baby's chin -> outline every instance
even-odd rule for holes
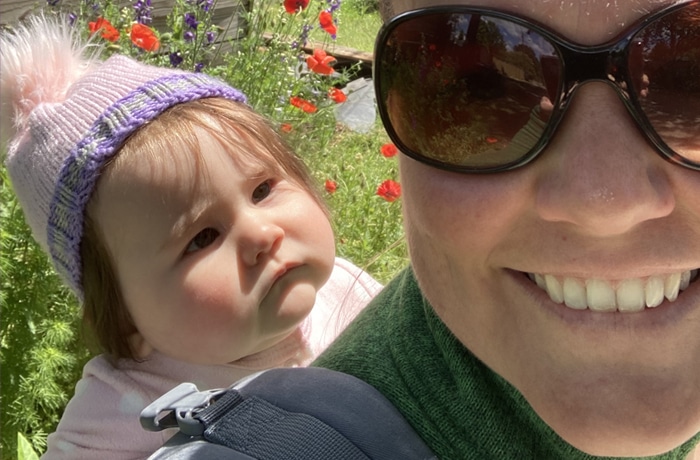
[[[275,331],[286,331],[290,332],[304,320],[312,311],[316,303],[319,288],[312,282],[304,280],[297,280],[289,279],[274,288],[268,295],[260,306],[260,313],[263,324],[262,329],[278,335]]]

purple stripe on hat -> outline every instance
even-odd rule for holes
[[[57,270],[69,281],[76,292],[82,296],[80,245],[83,233],[84,213],[102,167],[118,150],[126,138],[139,128],[172,106],[182,103],[209,97],[221,97],[246,104],[246,98],[241,92],[206,74],[177,73],[168,75],[146,83],[109,106],[77,144],[65,161],[59,175],[50,208],[47,231],[49,250]]]

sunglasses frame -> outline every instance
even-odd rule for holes
[[[647,118],[634,91],[629,92],[624,88],[635,88],[628,72],[623,72],[621,81],[613,81],[608,77],[611,64],[622,70],[628,70],[629,51],[632,40],[642,29],[662,18],[679,10],[700,5],[700,0],[693,1],[667,6],[638,20],[615,37],[600,45],[584,46],[568,40],[539,22],[521,17],[496,9],[458,5],[449,5],[429,7],[408,11],[398,15],[383,25],[378,34],[375,44],[373,76],[379,114],[389,137],[404,154],[420,162],[445,170],[462,173],[495,173],[509,171],[525,166],[539,156],[550,143],[570,104],[573,96],[580,87],[589,82],[602,82],[612,86],[643,135],[664,159],[687,168],[700,171],[700,164],[685,158],[675,152],[663,141]],[[554,108],[546,127],[537,143],[522,157],[506,164],[480,168],[447,163],[427,157],[407,147],[400,139],[393,127],[383,95],[384,89],[381,77],[385,50],[392,32],[404,22],[435,14],[475,14],[508,21],[541,35],[554,47],[559,59],[561,78],[556,93],[556,99],[552,101]]]

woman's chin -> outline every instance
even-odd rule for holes
[[[570,391],[558,391],[555,397],[551,391],[546,398],[544,392],[539,394],[539,401],[529,401],[540,417],[565,441],[580,450],[591,455],[609,457],[644,457],[663,454],[682,445],[700,432],[700,395],[697,391],[698,384],[681,384],[669,378],[617,378],[609,373],[606,377],[581,381],[579,385],[572,386]]]

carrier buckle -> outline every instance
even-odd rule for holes
[[[197,414],[217,400],[228,389],[216,389],[204,391],[199,391],[193,383],[182,383],[163,395],[143,409],[140,415],[140,422],[143,428],[149,431],[160,431],[170,428],[178,427],[182,433],[191,436],[200,436],[204,431],[204,426],[201,421],[196,418]]]

